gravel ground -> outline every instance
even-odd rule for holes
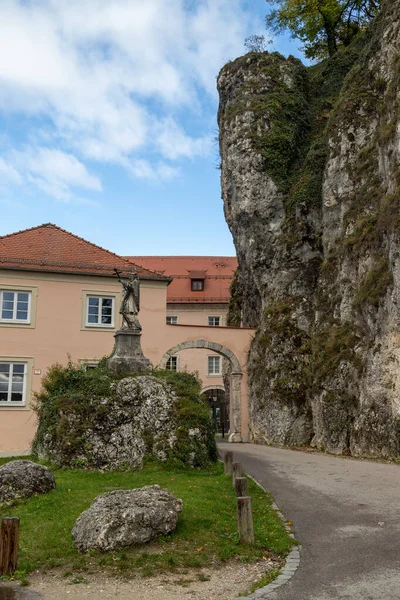
[[[268,559],[255,564],[230,563],[220,568],[186,570],[184,574],[170,573],[148,578],[138,578],[127,580],[108,577],[103,573],[79,575],[88,583],[72,584],[74,576],[64,577],[60,573],[34,574],[30,579],[31,585],[27,588],[16,590],[16,598],[54,600],[198,600],[231,600],[239,594],[248,592],[252,583],[258,580],[272,569],[279,568],[279,564]]]

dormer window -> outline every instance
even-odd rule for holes
[[[204,291],[204,287],[206,275],[206,271],[189,271],[189,274],[191,282],[191,291],[195,292],[199,292]]]
[[[191,290],[194,291],[203,291],[204,289],[204,280],[202,279],[192,279],[191,282]]]

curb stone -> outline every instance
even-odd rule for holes
[[[232,600],[244,600],[248,599],[257,600],[262,600],[268,596],[290,580],[296,572],[300,564],[300,557],[301,547],[299,544],[298,546],[294,546],[287,557],[285,566],[277,578],[267,585],[246,596],[237,597]],[[283,522],[286,530],[294,540],[294,535],[283,514],[275,502],[273,502],[272,507],[277,513]],[[250,475],[246,474],[249,478],[265,492],[267,492],[259,482]]]

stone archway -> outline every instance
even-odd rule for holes
[[[231,368],[230,376],[231,380],[230,427],[229,442],[242,442],[241,429],[241,411],[242,407],[241,388],[241,381],[243,373],[239,360],[232,351],[220,344],[213,342],[200,339],[200,340],[182,342],[165,352],[162,357],[159,364],[160,368],[166,368],[167,361],[172,356],[183,350],[190,349],[207,349],[213,351],[229,360]]]

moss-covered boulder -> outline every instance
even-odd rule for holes
[[[87,371],[82,367],[69,364],[66,368],[55,364],[44,379],[42,392],[37,395],[36,409],[39,417],[39,425],[33,445],[33,452],[37,456],[62,466],[109,469],[132,468],[141,468],[145,459],[168,461],[184,466],[203,467],[215,460],[217,455],[214,437],[214,427],[207,405],[200,399],[200,384],[194,376],[186,373],[158,372],[150,376],[140,375],[115,379],[102,364],[96,369]]]

